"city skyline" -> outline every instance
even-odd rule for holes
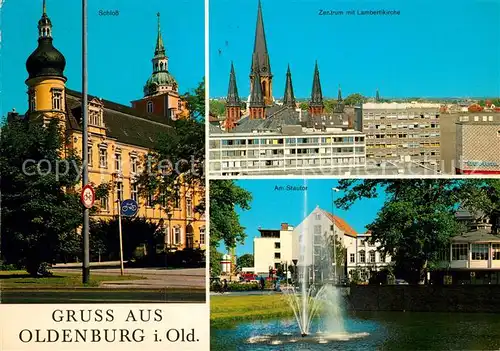
[[[316,179],[303,180],[293,179],[254,179],[252,180],[239,180],[235,183],[252,194],[251,209],[245,212],[237,207],[236,211],[240,218],[240,223],[244,228],[247,236],[243,245],[236,245],[236,255],[240,256],[244,254],[253,253],[253,239],[260,236],[258,228],[269,229],[279,229],[282,222],[295,227],[318,206],[327,212],[332,212],[331,199],[331,189],[338,186],[338,180]],[[333,209],[334,214],[345,220],[358,233],[366,233],[366,226],[372,222],[385,201],[385,195],[379,192],[379,196],[374,199],[363,199],[357,202],[347,211],[336,208]],[[307,186],[307,210],[304,214],[304,191],[298,190],[287,190],[287,186],[298,187]],[[335,199],[342,196],[343,192],[335,192]]]
[[[281,100],[284,91],[286,70],[289,63],[293,79],[294,91],[297,98],[306,98],[310,96],[314,64],[317,59],[320,71],[324,96],[334,98],[340,85],[344,97],[352,93],[374,96],[378,87],[381,97],[425,97],[429,98],[446,97],[494,97],[500,95],[500,82],[499,51],[489,50],[487,55],[463,55],[463,46],[473,43],[475,47],[491,47],[491,43],[500,41],[500,26],[497,20],[500,15],[500,4],[493,6],[487,2],[472,2],[463,0],[458,2],[444,1],[437,4],[429,1],[401,4],[394,1],[385,1],[379,4],[380,8],[397,9],[402,13],[398,16],[319,16],[318,11],[325,8],[344,11],[369,6],[347,1],[333,9],[329,1],[299,2],[268,1],[262,0],[262,7],[266,37],[273,76],[273,97]],[[230,2],[224,0],[210,3],[210,98],[221,97],[227,95],[227,82],[232,61],[235,67],[238,88],[241,98],[247,100],[250,86],[248,77],[250,70],[258,1]],[[303,17],[305,25],[283,26],[283,19]],[[462,25],[462,20],[480,15],[483,19],[472,27]],[[235,12],[245,14],[246,21],[241,21],[241,16],[233,17],[223,14]],[[321,33],[332,33],[331,43],[327,42]],[[361,41],[353,40],[352,36],[341,33],[353,33],[362,37]],[[425,26],[408,26],[409,19],[416,23],[425,23]],[[387,52],[394,58],[387,60]],[[297,55],[297,46],[302,53]],[[368,37],[363,32],[371,33]]]
[[[178,82],[180,94],[194,90],[204,75],[204,11],[203,0],[187,0],[180,2],[168,3],[158,0],[153,0],[148,7],[139,7],[133,2],[122,2],[105,6],[96,0],[88,0],[88,72],[89,94],[130,106],[130,102],[143,97],[143,87],[152,71],[151,60],[154,54],[157,32],[157,13],[161,13],[161,29],[169,62],[169,70]],[[34,6],[33,1],[20,0],[3,4],[4,15],[3,22],[4,28],[16,28],[15,31],[2,31],[2,55],[5,63],[2,74],[2,89],[0,118],[4,118],[14,108],[20,113],[24,113],[28,108],[25,80],[28,76],[25,64],[27,58],[36,47],[38,34],[36,24],[42,12],[42,0]],[[59,0],[47,0],[47,9],[54,24],[54,44],[66,58],[66,66],[67,88],[81,92],[81,3]],[[98,11],[118,11],[118,15],[103,14]],[[186,27],[185,18],[190,18],[190,23]],[[185,36],[190,37],[189,44],[186,44]],[[26,40],[15,40],[20,37]]]

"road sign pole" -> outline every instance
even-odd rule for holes
[[[124,267],[123,252],[123,248],[122,229],[122,224],[121,205],[121,201],[119,200],[117,201],[118,205],[119,223],[119,234],[120,254],[120,264],[121,276],[125,275],[124,274]]]
[[[83,165],[82,174],[82,187],[88,185],[88,130],[87,126],[88,118],[88,98],[87,94],[88,89],[87,72],[87,0],[82,0],[82,137],[82,161]],[[82,278],[83,284],[88,284],[90,276],[90,252],[89,229],[89,208],[84,208],[83,217],[82,238],[83,236],[83,257]]]

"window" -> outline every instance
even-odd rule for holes
[[[53,89],[52,92],[52,109],[57,110],[62,110],[62,90],[58,89]]]
[[[274,253],[274,258],[277,259],[281,259],[281,253],[277,252]]]
[[[122,169],[122,164],[121,153],[115,153],[115,170],[117,171],[121,171]]]
[[[321,225],[315,225],[314,228],[314,234],[316,235],[321,234]]]
[[[99,166],[102,168],[107,168],[107,149],[105,146],[101,146],[99,149]]]
[[[147,111],[148,113],[152,113],[153,111],[153,102],[151,101],[150,100],[147,104]]]
[[[180,244],[181,238],[180,227],[174,227],[174,244]]]
[[[132,183],[134,184],[131,184],[131,199],[137,202],[138,200],[138,187],[136,183]]]
[[[30,93],[30,97],[29,95],[30,101],[30,109],[31,111],[35,111],[36,109],[36,95],[34,91],[33,91],[31,92]]]
[[[365,251],[363,250],[359,252],[360,263],[364,263],[366,262]]]
[[[192,199],[189,197],[187,197],[186,200],[186,214],[187,218],[191,218],[193,214],[193,208]]]
[[[116,184],[117,198],[120,202],[123,200],[123,183],[121,182],[117,182]]]
[[[152,207],[153,205],[153,195],[150,191],[147,196],[145,201],[145,205],[148,207]]]
[[[380,262],[385,263],[386,261],[386,254],[382,252],[380,252]]]
[[[109,210],[108,205],[109,207],[109,200],[107,196],[106,197],[102,197],[100,200],[100,204],[101,210],[107,211]]]
[[[130,159],[131,169],[131,173],[136,174],[138,170],[137,165],[137,157],[133,156],[132,155]]]
[[[280,242],[275,242],[274,245],[275,249],[280,249]]]
[[[352,253],[350,255],[350,263],[355,263],[355,255],[356,254]]]
[[[472,256],[472,260],[488,260],[488,244],[472,244],[471,246]]]
[[[371,263],[375,263],[376,258],[375,254],[375,250],[374,252],[373,250],[369,252],[369,262]]]
[[[90,146],[92,145],[88,146],[88,165],[91,166],[92,166],[92,159],[93,161],[92,152],[92,146]]]
[[[452,260],[468,260],[468,244],[452,244]]]
[[[200,230],[200,244],[203,245],[205,244],[205,227],[201,227]]]
[[[322,214],[318,213],[316,215],[316,220],[321,220],[321,215]]]

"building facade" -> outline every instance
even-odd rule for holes
[[[362,104],[356,108],[355,129],[366,134],[367,160],[374,162],[388,161],[395,162],[410,162],[439,169],[441,157],[440,144],[440,104],[426,103],[387,103],[371,102]]]
[[[110,219],[118,214],[118,201],[130,198],[137,201],[140,209],[138,215],[162,224],[165,234],[165,247],[174,249],[191,248],[205,248],[206,240],[205,217],[195,212],[195,207],[201,202],[205,192],[194,186],[187,185],[179,178],[178,196],[174,204],[168,208],[153,204],[155,199],[160,194],[152,194],[145,198],[140,196],[136,178],[144,170],[143,165],[147,154],[161,135],[175,133],[169,119],[159,114],[138,109],[136,103],[135,108],[108,101],[94,96],[88,96],[88,130],[89,182],[96,186],[107,183],[110,187],[109,195],[97,202],[98,212],[93,219]],[[38,23],[38,47],[27,60],[26,67],[29,75],[26,84],[28,88],[29,109],[24,118],[45,123],[53,119],[58,119],[67,140],[64,150],[73,150],[78,154],[82,154],[82,94],[65,87],[67,79],[64,75],[66,61],[63,55],[53,46],[52,23],[48,16],[44,2],[42,17]],[[158,37],[153,62],[155,66],[153,76],[147,84],[151,89],[141,101],[147,104],[153,90],[162,96],[176,91],[177,86],[167,69],[167,63],[160,31]],[[164,78],[155,81],[157,74]]]
[[[456,174],[500,174],[500,113],[486,112],[481,113],[470,113],[460,116],[459,120],[456,124]]]
[[[277,269],[281,266],[282,267],[293,265],[292,258],[292,234],[294,228],[286,223],[282,223],[280,229],[266,229],[258,228],[261,236],[254,238],[253,244],[254,258],[254,274],[261,275],[267,275],[270,269]]]
[[[210,124],[209,155],[209,174],[215,176],[225,176],[255,174],[298,174],[311,171],[332,173],[342,169],[363,168],[365,164],[365,137],[363,133],[353,130],[350,114],[345,111],[341,92],[339,87],[338,102],[334,112],[326,113],[324,104],[318,62],[314,67],[311,95],[308,110],[302,110],[298,107],[294,94],[290,64],[287,68],[284,95],[279,103],[273,96],[273,77],[270,57],[267,46],[261,2],[258,0],[257,19],[250,71],[250,94],[245,107],[240,98],[236,82],[235,65],[231,63],[228,91],[226,102],[226,117],[221,126]]]
[[[260,174],[291,174],[295,173],[331,171],[333,169],[349,169],[365,166],[365,138],[363,134],[355,131],[342,131],[342,129],[333,129],[323,132],[312,129],[306,129],[299,126],[286,126],[279,132],[255,133],[251,132],[211,134],[209,140],[210,148],[209,155],[209,175],[218,176]]]

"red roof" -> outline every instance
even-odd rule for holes
[[[347,235],[353,237],[357,237],[357,234],[355,230],[344,220],[343,219],[328,212],[323,210],[324,213],[328,216],[330,220],[334,222],[335,226],[345,233],[345,235]]]

